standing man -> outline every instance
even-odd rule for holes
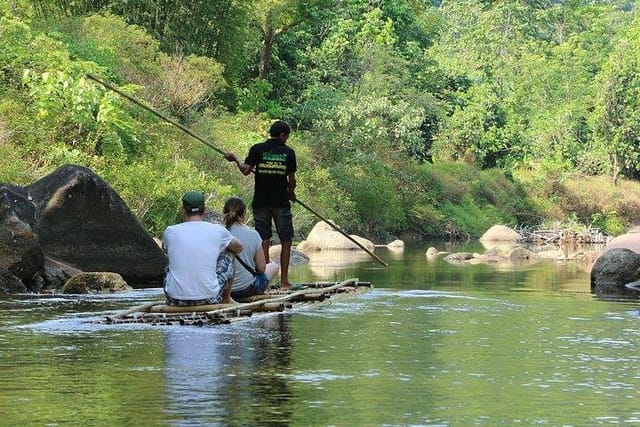
[[[182,198],[182,211],[184,222],[167,227],[163,235],[163,247],[168,255],[169,263],[164,283],[164,289],[168,305],[185,306],[225,303],[234,303],[230,296],[233,274],[233,256],[229,253],[238,254],[243,250],[242,244],[223,226],[204,221],[205,201],[203,192],[189,190]]]
[[[277,121],[269,128],[270,138],[264,142],[253,145],[250,149],[244,163],[240,163],[235,154],[230,153],[225,156],[226,160],[236,162],[240,171],[246,176],[253,171],[255,175],[254,193],[252,207],[255,227],[262,239],[262,245],[267,265],[269,261],[269,248],[272,235],[272,223],[274,223],[281,243],[280,265],[281,273],[281,289],[287,289],[291,287],[288,277],[288,273],[292,242],[294,234],[290,201],[296,201],[295,191],[296,185],[295,173],[297,166],[295,151],[286,144],[290,134],[290,127],[285,121]]]

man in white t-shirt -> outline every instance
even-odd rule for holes
[[[203,192],[189,191],[182,198],[184,222],[167,227],[163,235],[163,246],[169,258],[169,263],[164,283],[165,294],[169,305],[187,306],[226,303],[234,303],[230,296],[233,273],[233,254],[239,254],[243,249],[242,244],[223,226],[204,221],[205,200]]]

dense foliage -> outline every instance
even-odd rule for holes
[[[569,220],[617,233],[635,219],[640,191],[630,181],[640,177],[640,56],[640,19],[633,1],[568,0],[564,1],[479,0],[419,2],[410,0],[234,0],[149,2],[145,0],[0,0],[0,156],[0,182],[26,184],[67,162],[89,166],[111,183],[155,236],[174,220],[180,193],[189,188],[205,189],[215,209],[232,193],[250,199],[253,185],[213,150],[86,77],[87,72],[98,75],[210,140],[218,148],[243,156],[251,145],[264,139],[271,119],[284,118],[296,130],[290,141],[299,156],[299,198],[350,231],[376,239],[404,236],[451,238],[477,236],[495,222],[513,225]],[[298,231],[303,234],[318,220],[304,209],[294,209]],[[597,191],[610,197],[580,190],[597,181]],[[625,199],[618,196],[625,185]]]

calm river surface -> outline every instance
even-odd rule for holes
[[[640,425],[640,328],[639,301],[600,299],[590,293],[589,275],[573,263],[546,262],[526,267],[506,269],[487,266],[454,266],[439,260],[427,263],[424,246],[395,254],[383,247],[375,253],[391,264],[384,269],[365,256],[349,263],[341,255],[315,259],[308,265],[292,269],[293,281],[338,280],[354,277],[374,283],[374,290],[354,299],[340,301],[309,311],[280,314],[217,327],[124,325],[96,325],[88,321],[161,297],[161,289],[145,289],[115,296],[20,297],[0,299],[0,425],[84,426],[229,425],[357,426],[483,426],[542,425],[555,426]],[[453,249],[483,251],[472,245]]]

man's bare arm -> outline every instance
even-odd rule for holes
[[[236,254],[238,254],[243,251],[243,246],[240,241],[236,238],[234,237],[231,241],[227,247],[227,251],[228,250],[235,253]]]
[[[242,174],[246,176],[250,174],[253,170],[253,166],[245,163],[241,163],[237,158],[237,156],[233,153],[229,153],[224,156],[227,161],[236,163],[238,168],[241,172]]]

